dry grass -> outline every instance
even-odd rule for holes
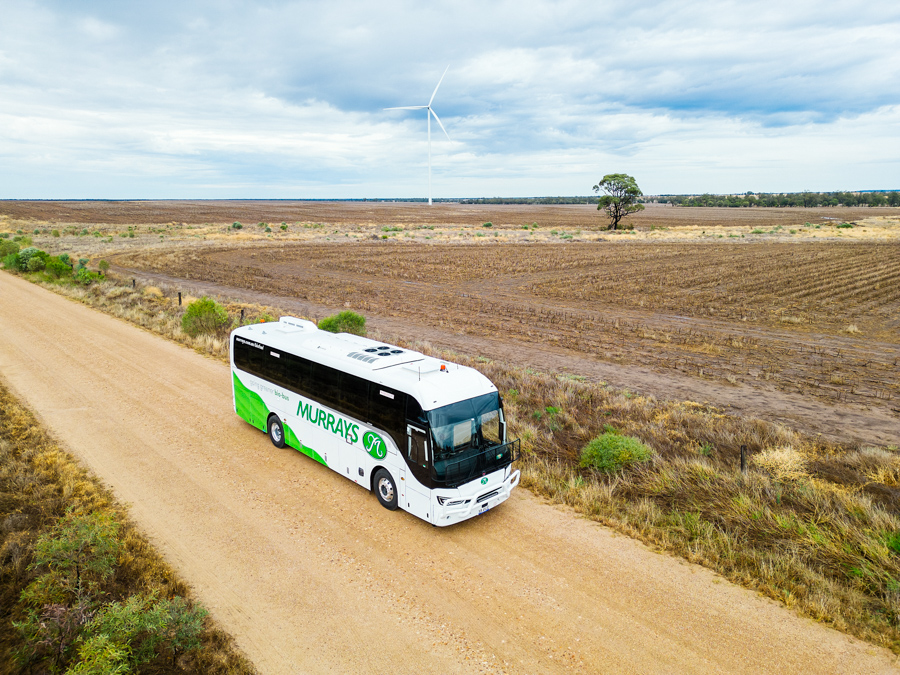
[[[373,336],[474,367],[496,382],[504,397],[512,435],[522,439],[523,485],[555,502],[570,505],[586,516],[720,572],[728,578],[782,602],[805,615],[900,653],[900,457],[896,448],[863,448],[837,445],[759,420],[726,415],[714,407],[687,401],[664,401],[615,390],[570,376],[536,372],[484,359],[435,349],[427,343],[411,343],[386,334]],[[180,310],[175,299],[164,292],[160,297],[107,282],[88,289],[55,288],[86,303],[224,360],[228,350],[223,335],[193,340],[180,333]],[[577,456],[584,443],[610,427],[641,440],[657,453],[650,463],[611,477],[577,469]],[[266,313],[278,316],[277,308],[226,304],[234,322],[243,307],[246,319]],[[741,446],[745,446],[753,458],[748,474],[739,471]]]
[[[120,534],[123,550],[110,591],[113,597],[123,597],[136,593],[158,591],[161,597],[190,596],[189,590],[128,519],[125,509],[114,502],[113,497],[41,428],[30,411],[21,405],[0,382],[0,604],[4,609],[0,630],[0,673],[20,673],[13,654],[20,645],[19,638],[10,621],[22,619],[21,608],[17,606],[20,593],[36,575],[30,568],[34,541],[70,509],[83,512],[105,511],[111,513],[121,526]],[[242,675],[256,672],[247,660],[240,654],[230,638],[207,619],[200,650],[181,657],[178,666],[170,666],[168,660],[152,664],[153,673],[182,673]]]

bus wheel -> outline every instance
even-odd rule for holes
[[[382,468],[377,471],[374,477],[375,490],[379,501],[381,505],[390,510],[396,510],[398,506],[398,496],[395,484],[389,472]]]
[[[278,448],[282,448],[285,447],[285,435],[283,425],[277,416],[273,415],[269,418],[268,425],[268,434],[273,445]]]

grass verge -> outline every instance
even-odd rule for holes
[[[523,485],[555,503],[566,504],[590,518],[721,573],[725,577],[783,603],[805,615],[900,654],[900,454],[896,448],[869,448],[834,444],[761,420],[727,415],[712,406],[644,397],[560,374],[541,373],[370,332],[371,336],[474,367],[493,380],[503,394],[512,435],[523,440]],[[88,286],[49,284],[58,292],[221,359],[227,358],[227,325],[216,334],[193,338],[180,331],[183,308],[176,305],[175,291],[119,284],[109,280]],[[609,474],[578,466],[581,448],[604,432],[634,437],[654,450],[651,459]],[[230,325],[256,316],[279,315],[278,309],[241,303],[225,303]],[[741,445],[751,453],[751,468],[745,475],[738,470]]]
[[[126,602],[151,597],[169,600],[185,597],[191,605],[188,590],[128,519],[125,509],[115,503],[113,497],[42,429],[31,412],[16,400],[4,385],[0,382],[0,609],[0,673],[45,672],[51,662],[46,659],[28,662],[26,644],[12,623],[27,621],[27,606],[20,600],[23,591],[41,575],[34,565],[36,545],[50,535],[67,513],[89,514],[116,524],[118,552],[111,576],[103,583],[104,607],[115,601]],[[256,671],[239,652],[228,635],[223,632],[207,616],[200,636],[200,648],[172,658],[162,654],[141,666],[136,673],[206,673],[226,675],[248,675]],[[101,609],[99,605],[91,605],[85,618],[96,616]],[[72,656],[84,644],[74,639],[70,645]],[[58,661],[51,666],[59,669],[62,664]]]

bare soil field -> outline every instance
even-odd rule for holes
[[[605,223],[594,205],[470,205],[454,203],[438,203],[431,207],[420,203],[398,202],[317,202],[284,200],[146,201],[18,201],[0,201],[0,213],[14,221],[62,224],[186,224],[191,225],[244,223],[319,223],[335,225],[448,225],[479,226],[488,221],[498,227],[519,227],[536,223],[543,228],[604,229]],[[696,226],[716,226],[766,228],[802,225],[806,222],[820,223],[827,220],[854,221],[877,217],[900,217],[900,208],[748,208],[676,208],[671,206],[650,204],[644,211],[629,217],[626,222],[638,228]]]
[[[519,490],[506,505],[452,529],[437,529],[402,512],[384,511],[367,491],[292,450],[275,450],[264,436],[232,414],[228,366],[5,273],[0,276],[0,312],[5,317],[0,349],[0,371],[15,395],[38,412],[41,422],[128,504],[133,518],[263,673],[373,672],[422,673],[616,673],[897,672],[897,656],[803,618],[751,591],[734,586],[708,570],[659,553]]]

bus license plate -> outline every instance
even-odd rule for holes
[[[491,507],[492,506],[488,503],[487,503],[481,507],[478,513],[478,515],[480,515],[488,511]]]

